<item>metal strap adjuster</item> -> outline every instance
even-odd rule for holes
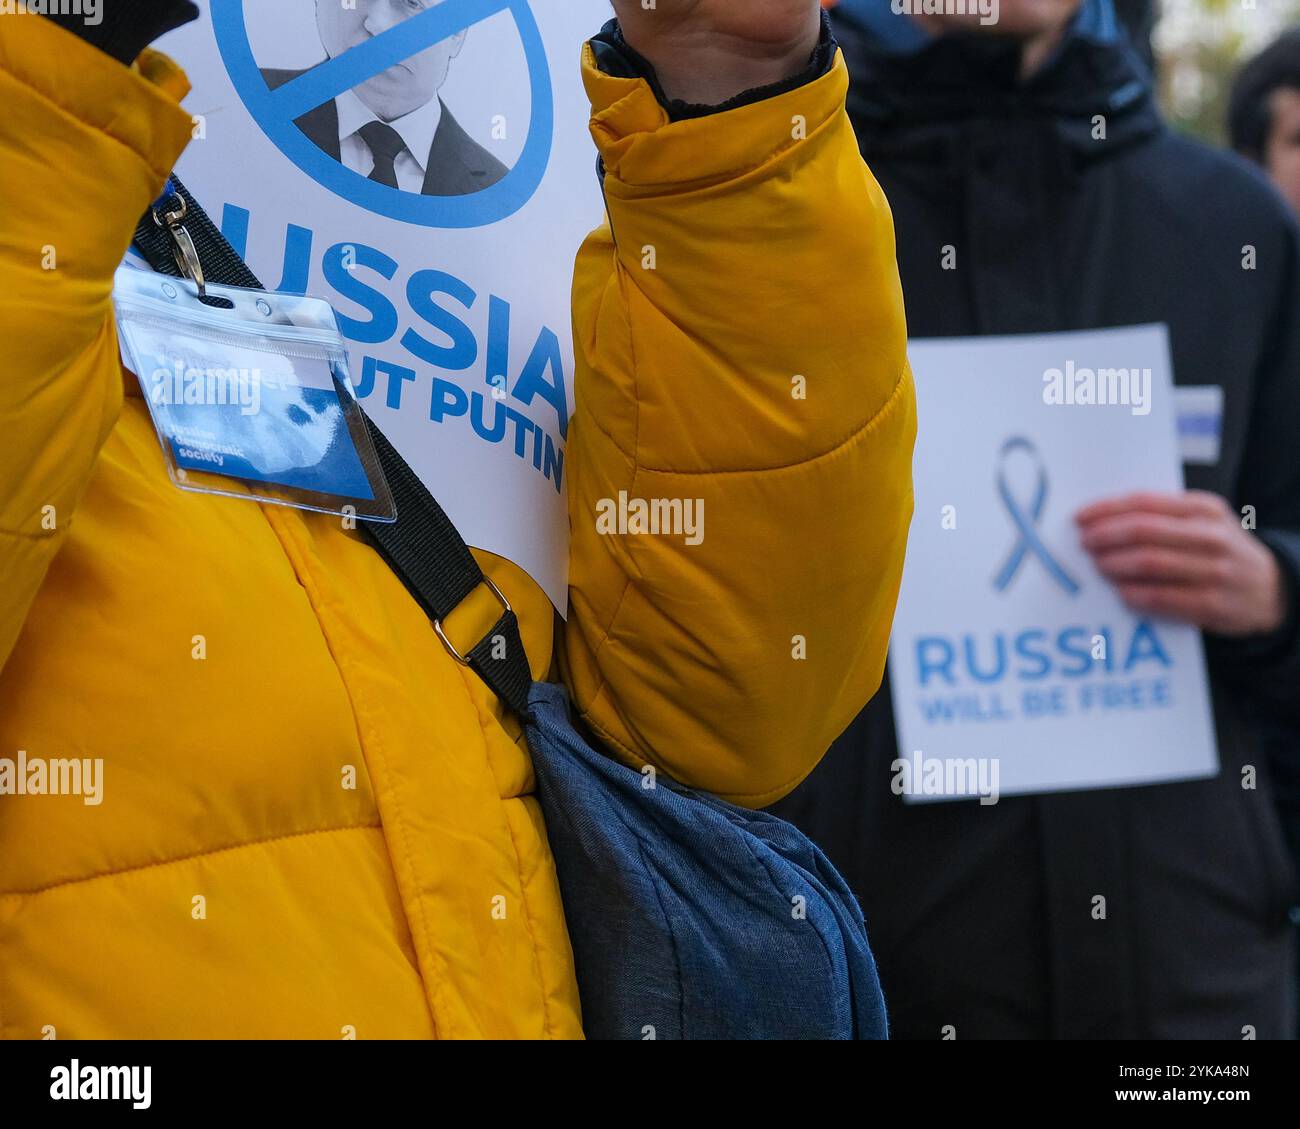
[[[434,619],[433,624],[436,634],[451,657],[464,666],[471,666],[470,659],[460,653],[445,633],[441,619]],[[483,575],[482,581],[491,591],[503,608],[503,614],[510,614],[513,610],[505,595],[489,576]]]

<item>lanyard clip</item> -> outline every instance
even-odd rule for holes
[[[169,233],[173,241],[173,252],[178,268],[183,275],[196,283],[200,299],[207,299],[204,273],[194,242],[183,222],[188,212],[188,204],[179,194],[171,193],[164,196],[151,210],[155,224]],[[160,205],[167,209],[160,214]]]

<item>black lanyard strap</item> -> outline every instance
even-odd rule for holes
[[[360,521],[360,528],[429,617],[446,650],[458,662],[472,669],[515,714],[526,718],[531,675],[516,616],[504,594],[483,572],[456,528],[429,491],[368,415],[365,421],[396,506],[397,520],[392,523]],[[172,176],[168,190],[184,202],[184,225],[208,282],[252,289],[266,289],[179,180]],[[484,638],[462,653],[443,629],[445,620],[480,586],[486,587],[500,603],[503,612]],[[161,201],[141,219],[134,238],[136,248],[156,272],[181,277],[174,239],[166,225],[155,220],[155,213],[167,214]]]

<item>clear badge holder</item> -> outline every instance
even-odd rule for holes
[[[116,273],[113,297],[124,359],[137,375],[161,442],[171,478],[182,489],[382,522],[395,521],[395,507],[350,379],[346,347],[331,305],[320,299],[215,284],[168,276],[124,266]]]

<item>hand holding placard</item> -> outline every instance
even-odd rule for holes
[[[1280,566],[1272,551],[1243,527],[1240,516],[1220,497],[1200,490],[1177,494],[1135,493],[1088,505],[1076,515],[1084,545],[1102,575],[1115,584],[1122,600],[1133,611],[1175,619],[1219,634],[1239,637],[1276,631],[1286,618],[1286,588]]]

